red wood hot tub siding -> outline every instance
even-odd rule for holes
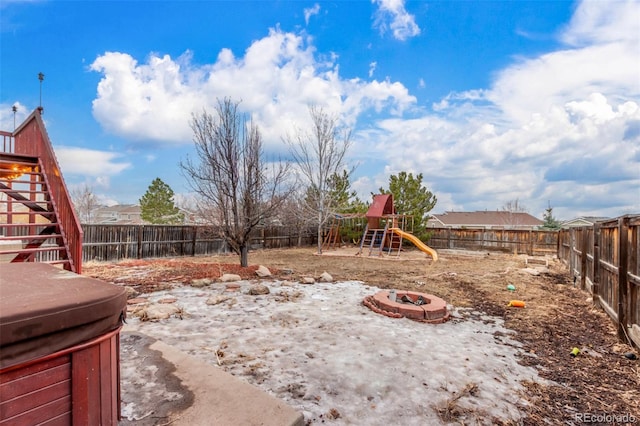
[[[59,425],[89,426],[100,425],[116,425],[120,416],[119,359],[119,328],[89,341],[55,353],[27,362],[0,370],[0,425],[30,425],[44,423],[48,426]]]

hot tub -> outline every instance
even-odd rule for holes
[[[43,263],[0,263],[0,425],[11,424],[83,425],[116,425],[119,417],[120,394],[119,385],[119,333],[126,310],[126,294],[123,288],[86,277]]]

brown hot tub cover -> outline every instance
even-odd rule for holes
[[[0,369],[29,361],[81,343],[120,327],[126,311],[126,293],[124,288],[86,277],[43,263],[9,263],[0,265]]]

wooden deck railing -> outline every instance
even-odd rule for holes
[[[13,141],[7,141],[6,132],[2,132],[3,140],[3,147],[11,148],[13,154],[37,157],[44,176],[56,215],[60,224],[65,245],[69,256],[70,270],[79,274],[82,268],[82,250],[83,232],[64,181],[54,152],[41,116],[41,111],[36,109],[13,134]],[[7,150],[3,152],[12,152]]]
[[[13,153],[13,147],[14,141],[13,134],[9,132],[0,130],[0,135],[2,138],[2,149],[0,152],[11,153]]]

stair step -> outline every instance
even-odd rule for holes
[[[6,179],[0,178],[0,181],[7,182],[11,182],[12,184],[27,185],[35,184],[38,185],[43,185],[46,183],[43,179],[37,180],[14,179]],[[34,175],[40,177],[42,174],[38,172],[26,172],[22,174],[27,174]]]
[[[9,192],[9,191],[22,194],[48,194],[48,191],[44,190],[30,190],[16,189],[12,188],[9,190],[0,189],[0,192]]]
[[[13,254],[17,254],[38,253],[42,252],[61,251],[65,251],[65,246],[57,246],[43,247],[34,248],[16,249],[0,250],[0,255]]]
[[[7,214],[18,215],[34,215],[47,216],[47,217],[51,216],[55,216],[55,212],[45,211],[40,212],[36,211],[11,211],[9,212],[0,212],[0,216],[3,215]]]
[[[35,235],[12,236],[0,236],[0,241],[18,241],[25,240],[42,239],[46,240],[47,239],[62,238],[62,234],[53,234],[41,235],[37,234]]]
[[[10,198],[5,200],[0,200],[0,203],[5,204],[22,204],[26,201],[22,200],[16,200],[14,199]],[[33,203],[51,205],[53,204],[53,202],[49,200],[33,200],[28,202]]]
[[[61,260],[49,261],[42,261],[39,263],[46,263],[52,265],[65,264],[69,264],[71,263],[70,260],[66,259],[59,259]]]
[[[53,222],[49,223],[49,222],[45,223],[4,223],[0,224],[0,229],[5,227],[9,228],[30,227],[54,227],[59,228],[59,223]]]
[[[31,162],[29,158],[11,159],[4,158],[0,158],[0,169],[9,170],[13,169],[15,166],[28,167],[37,167],[38,163],[37,159]],[[4,153],[1,157],[5,157]]]

